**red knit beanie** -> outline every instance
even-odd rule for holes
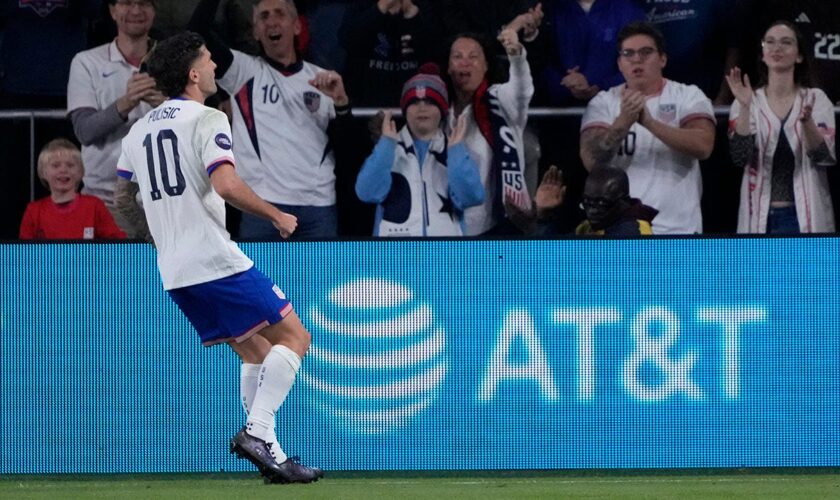
[[[440,71],[438,66],[433,63],[426,63],[419,68],[418,73],[407,81],[404,85],[400,102],[400,106],[404,115],[409,104],[421,99],[428,99],[440,109],[442,116],[448,114],[448,93],[445,84],[440,77]]]

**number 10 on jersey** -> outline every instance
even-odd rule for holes
[[[186,188],[186,183],[181,169],[178,148],[178,140],[174,131],[170,129],[161,129],[156,138],[158,162],[160,176],[164,190],[168,196],[180,196]],[[155,165],[153,140],[151,134],[147,134],[143,142],[145,148],[151,188],[151,197],[153,201],[161,200],[162,196],[158,183]],[[164,141],[170,141],[172,155],[171,159],[175,175],[175,185],[171,183],[166,151]]]

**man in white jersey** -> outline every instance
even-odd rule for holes
[[[158,263],[164,287],[195,328],[205,346],[226,342],[240,357],[249,376],[241,378],[242,400],[248,414],[246,425],[231,441],[231,452],[252,462],[270,482],[312,482],[323,476],[322,470],[304,466],[287,457],[275,439],[275,414],[291,388],[311,338],[281,290],[262,274],[231,240],[225,228],[225,201],[244,211],[267,219],[284,238],[296,229],[297,219],[259,198],[235,173],[229,125],[225,113],[202,105],[205,99],[216,92],[213,62],[201,36],[188,31],[159,43],[148,58],[148,68],[159,89],[170,98],[141,118],[123,140],[115,199],[120,210],[130,213],[139,211],[135,196],[140,193],[149,231],[158,250]]]
[[[155,17],[155,4],[153,0],[109,0],[109,12],[117,27],[117,36],[112,42],[78,53],[73,59],[67,88],[68,112],[77,138],[82,145],[82,155],[85,168],[83,193],[98,197],[104,202],[119,226],[130,237],[142,237],[132,222],[124,218],[114,209],[113,192],[116,179],[116,163],[120,153],[120,142],[135,121],[164,100],[164,96],[156,89],[154,80],[147,74],[140,72],[141,62],[155,42],[148,36]]]
[[[293,238],[328,238],[337,236],[337,224],[334,146],[327,127],[340,127],[331,135],[339,139],[347,136],[352,125],[349,101],[340,75],[303,61],[295,49],[294,40],[301,28],[294,2],[290,0],[261,0],[254,3],[253,13],[254,35],[261,47],[260,55],[254,56],[231,49],[210,30],[220,0],[201,0],[189,26],[203,35],[218,65],[216,73],[220,87],[232,96],[234,148],[241,161],[239,172],[242,178],[260,196],[284,211],[298,216],[299,226]],[[267,239],[277,235],[269,223],[244,213],[238,237]]]
[[[580,143],[581,160],[588,171],[601,162],[626,169],[630,182],[630,195],[657,209],[659,213],[653,221],[653,234],[689,234],[702,232],[701,196],[702,184],[699,161],[710,156],[714,146],[715,122],[712,104],[698,87],[663,79],[662,71],[667,61],[663,37],[655,27],[645,22],[632,22],[622,29],[618,37],[618,66],[627,82],[596,95],[589,103],[582,119]]]

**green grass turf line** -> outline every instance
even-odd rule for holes
[[[565,471],[482,471],[474,473],[455,472],[446,474],[428,473],[334,472],[318,483],[307,485],[263,485],[257,474],[211,474],[46,476],[18,475],[0,476],[0,499],[32,500],[51,499],[167,499],[294,499],[400,500],[419,499],[439,500],[532,499],[672,499],[687,500],[773,499],[790,500],[840,498],[840,473],[814,472],[806,469],[804,473],[785,471],[781,473],[753,472],[686,474],[659,471],[642,474],[626,471],[597,474],[581,471],[573,475]]]

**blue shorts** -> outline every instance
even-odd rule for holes
[[[264,328],[280,321],[293,310],[292,306],[283,293],[272,281],[255,267],[251,267],[249,270],[223,278],[200,284],[169,290],[169,294],[197,331],[203,345],[208,346],[233,340],[243,342]]]

